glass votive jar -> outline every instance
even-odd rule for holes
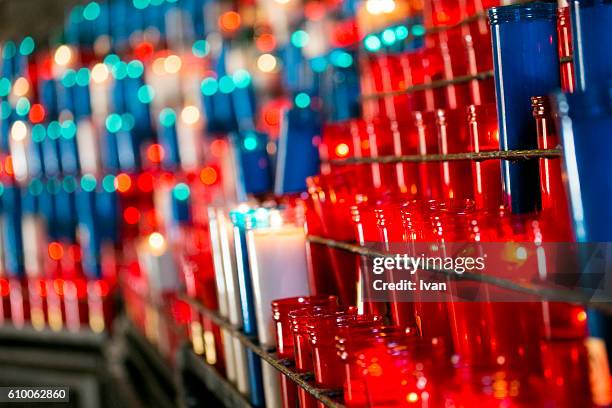
[[[335,343],[335,337],[340,327],[344,326],[357,327],[370,327],[379,326],[382,321],[381,316],[373,315],[358,315],[349,310],[312,317],[307,323],[309,340],[311,345],[315,378],[315,383],[318,387],[330,389],[337,389],[343,387],[343,380],[342,363],[336,352]],[[322,403],[318,403],[319,407],[323,407]]]
[[[382,239],[384,251],[392,255],[395,254],[412,256],[412,247],[408,242],[405,233],[404,222],[402,214],[402,208],[407,204],[405,200],[400,198],[395,200],[379,202],[376,206],[375,211],[379,232]],[[390,320],[394,324],[400,327],[416,327],[414,303],[404,297],[400,291],[389,291],[389,299],[388,312]],[[389,270],[388,273],[389,282],[401,282],[401,280],[409,278],[405,271]]]
[[[574,235],[578,243],[600,243],[612,241],[612,234],[609,226],[612,221],[612,213],[608,204],[612,196],[612,184],[610,178],[600,176],[608,173],[610,166],[610,145],[607,140],[612,123],[612,99],[609,87],[587,87],[587,91],[555,95],[555,108],[557,123],[564,151],[564,158]],[[589,341],[586,343],[590,354],[595,356],[605,370],[598,371],[598,384],[609,384],[602,390],[608,393],[606,404],[610,403],[609,370],[604,364],[605,358],[611,355],[612,324],[609,315],[590,307],[587,311],[588,319]],[[592,261],[591,255],[581,255],[581,285],[588,287],[599,284],[599,273],[586,266]],[[598,49],[597,43],[592,45],[593,50]],[[576,2],[575,7],[582,7]],[[576,49],[578,44],[574,42]]]
[[[410,129],[412,133],[413,131],[418,142],[418,154],[424,156],[434,154],[439,154],[435,119],[435,112],[413,112],[414,126]],[[442,183],[439,163],[435,162],[423,162],[418,164],[419,174],[419,197],[425,199],[438,199],[442,198]]]
[[[435,59],[433,55],[429,55],[425,49],[422,49],[414,52],[407,53],[402,60],[402,65],[404,68],[405,76],[410,76],[412,85],[414,86],[432,82],[435,76],[439,73],[441,68],[440,63],[440,59]],[[411,91],[413,102],[413,111],[429,111],[434,109],[442,103],[443,99],[443,94],[429,87]]]
[[[385,115],[366,122],[366,132],[368,136],[369,153],[369,157],[376,158],[383,156],[391,156],[395,154],[394,145],[392,123]],[[390,189],[397,190],[398,182],[394,164],[372,163],[371,168],[372,175],[371,184],[365,186],[375,190]]]
[[[416,332],[415,330],[402,329],[394,326],[344,326],[339,328],[335,337],[336,343],[336,352],[343,365],[344,385],[344,403],[347,407],[354,408],[367,407],[367,400],[365,386],[364,375],[360,367],[357,366],[357,357],[361,350],[367,347],[374,342],[385,342],[395,340],[400,340],[405,337],[414,336]]]
[[[401,210],[403,225],[408,245],[412,247],[411,256],[425,259],[430,256],[438,256],[434,245],[437,241],[434,226],[434,220],[444,203],[433,200],[415,200],[404,205]],[[412,293],[411,301],[413,301],[415,326],[419,335],[428,341],[448,348],[451,344],[448,317],[445,303],[437,296],[430,298],[428,294],[423,291],[417,290]],[[413,281],[422,279],[428,281],[432,273],[419,268],[413,276]]]
[[[289,314],[293,311],[301,309],[320,307],[332,310],[337,307],[337,297],[333,295],[321,295],[319,296],[306,296],[278,299],[273,301],[271,305],[275,327],[277,352],[280,358],[294,358],[294,350],[293,335],[291,331],[290,318]]]
[[[377,54],[378,61],[380,65],[381,81],[381,91],[385,94],[390,93],[379,98],[382,105],[382,109],[379,113],[381,117],[389,118],[391,120],[398,120],[400,116],[410,108],[410,95],[402,92],[397,92],[405,89],[405,78],[400,56],[388,53]]]
[[[539,160],[540,176],[540,190],[542,206],[542,214],[555,220],[557,227],[561,230],[565,230],[567,235],[566,240],[570,239],[570,217],[568,205],[568,200],[562,176],[562,161],[560,157],[558,158],[543,158]],[[557,149],[560,145],[560,141],[554,126],[554,122],[550,103],[548,97],[535,96],[531,98],[533,114],[536,124],[536,128],[538,140],[538,148],[543,150],[552,149]]]
[[[334,172],[333,174],[316,176],[306,179],[313,202],[313,206],[321,221],[321,227],[324,237],[340,241],[353,241],[353,229],[351,221],[350,207],[355,204],[359,197],[351,187],[350,174],[343,172]],[[350,305],[355,304],[356,298],[357,267],[355,255],[335,248],[327,247],[335,282],[338,289],[340,303]]]
[[[499,160],[475,160],[471,162],[472,170],[472,181],[475,204],[476,208],[488,211],[498,209],[503,204],[502,193],[502,186],[501,165]],[[487,104],[479,106],[471,105],[467,107],[467,114],[470,142],[470,151],[477,153],[489,151],[495,151],[499,150],[499,135],[497,113],[495,104]]]
[[[425,3],[424,16],[424,21],[427,28],[450,26],[455,24],[467,17],[467,2],[456,0],[433,0],[433,1]]]
[[[612,6],[607,0],[578,0],[570,2],[572,42],[573,46],[572,53],[575,78],[575,86],[577,90],[586,91],[592,91],[606,87],[612,77],[611,73],[612,67],[612,57],[609,52],[602,52],[602,44],[608,43],[611,37],[609,28],[612,23]]]
[[[591,383],[589,377],[589,365],[587,349],[583,339],[569,341],[544,341],[541,346],[544,371],[545,387],[551,391],[545,393],[548,397],[548,403],[560,406],[576,407],[581,406],[602,406],[608,404],[604,400],[609,400],[609,396],[604,396],[600,399],[600,393],[602,389],[597,383],[600,378]],[[604,391],[609,385],[604,385]]]
[[[295,366],[296,371],[300,373],[313,372],[313,363],[312,350],[308,335],[308,329],[307,324],[310,319],[321,315],[330,314],[329,308],[324,306],[311,306],[289,312],[288,316],[293,339]],[[317,406],[316,400],[304,389],[298,388],[298,399],[300,407],[305,408],[313,408]]]
[[[572,33],[570,15],[570,6],[559,7],[557,11],[557,27],[558,33],[559,55],[561,62],[561,86],[564,92],[573,92],[575,87],[574,76],[574,65],[572,60],[564,60],[572,57]]]
[[[567,226],[563,226],[563,221],[553,218],[546,217],[542,214],[534,214],[523,218],[525,225],[525,242],[534,244],[537,252],[532,255],[536,264],[533,268],[537,273],[538,280],[571,290],[579,281],[579,275],[573,272],[580,269],[579,260],[575,250],[575,245],[570,243],[572,238]],[[580,305],[554,301],[541,301],[543,321],[542,329],[545,339],[562,340],[572,340],[584,338],[587,333],[587,315],[584,307]]]
[[[421,406],[445,406],[442,400],[446,390],[443,381],[445,377],[452,373],[452,369],[449,364],[439,357],[435,346],[429,342],[413,338],[385,342],[375,342],[367,348],[362,349],[357,358],[357,364],[363,372],[366,391],[367,407],[398,407]]]
[[[418,155],[418,140],[416,132],[411,132],[411,129],[414,125],[409,117],[398,120],[396,124],[398,130],[394,135],[394,142],[395,154],[399,156],[406,155]],[[419,167],[418,163],[412,162],[401,162],[395,164],[398,176],[399,192],[413,199],[418,197],[419,193],[418,189],[419,185]]]
[[[341,121],[343,122],[327,123],[323,126],[322,135],[322,141],[319,145],[319,154],[322,161],[342,159],[354,157],[356,152],[354,150],[353,141],[349,129],[350,125],[350,121]],[[322,174],[328,174],[335,169],[335,166],[329,163],[322,163],[321,169]],[[348,165],[349,168],[355,167],[352,165]]]
[[[497,102],[500,127],[500,148],[506,150],[537,149],[537,138],[528,98],[535,95],[545,95],[557,89],[560,83],[559,64],[556,36],[556,4],[548,3],[528,3],[493,8],[488,10],[489,19],[492,29],[493,51]],[[503,160],[504,191],[508,206],[513,213],[530,213],[540,208],[539,179],[537,161],[531,160],[516,162]],[[534,61],[529,69],[523,62],[527,60]]]
[[[444,87],[444,104],[437,107],[447,109],[456,109],[465,105],[471,100],[470,95],[470,84],[465,82],[457,83],[452,83],[455,78],[467,75],[468,66],[467,59],[467,50],[464,42],[454,36],[449,36],[450,33],[442,34],[439,35],[444,37],[444,41],[440,41],[437,47],[442,61],[443,71],[442,79],[449,82]]]
[[[313,295],[330,294],[338,295],[338,290],[335,279],[329,279],[329,276],[333,276],[333,271],[328,249],[325,245],[315,243],[308,241],[306,243],[306,253],[308,265],[309,279],[309,285]],[[320,218],[315,209],[312,197],[308,196],[303,202],[305,209],[305,220],[304,229],[307,236],[324,236]]]
[[[440,154],[459,153],[466,153],[469,149],[469,140],[467,120],[464,109],[444,110],[440,109],[436,111],[436,121],[438,136],[438,150]],[[442,178],[442,183],[443,199],[448,200],[454,200],[473,199],[473,194],[472,186],[470,182],[471,176],[471,167],[469,161],[444,161],[440,163]]]
[[[361,246],[372,249],[380,249],[383,241],[379,230],[377,226],[377,221],[375,211],[375,204],[366,201],[351,207],[351,216],[354,224],[355,240]],[[367,290],[372,286],[372,274],[369,266],[370,258],[361,254],[358,258],[358,278],[357,282],[358,288],[357,306],[365,313],[378,313],[385,315],[387,310],[385,304],[378,302],[370,302],[367,298]]]
[[[278,356],[285,359],[294,359],[294,348],[293,337],[289,320],[289,313],[295,310],[316,306],[334,308],[337,304],[337,299],[334,295],[311,296],[279,299],[272,302],[272,307],[273,317],[275,324],[276,343]],[[282,374],[280,384],[282,400],[282,406],[286,408],[292,408],[296,406],[297,400],[297,386],[289,379]]]
[[[360,118],[358,119],[352,119],[340,122],[326,123],[323,129],[322,142],[319,146],[320,156],[322,160],[337,160],[362,157],[367,154],[369,150],[365,148],[367,139],[361,140],[366,137],[364,120]],[[345,171],[354,174],[360,179],[367,180],[371,177],[368,166],[361,164],[344,164],[340,166],[333,163],[322,163],[321,168],[321,174],[328,174],[334,171]]]

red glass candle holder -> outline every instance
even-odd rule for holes
[[[392,122],[386,119],[375,119],[366,123],[366,131],[368,139],[369,151],[368,157],[376,158],[383,156],[391,156],[397,153],[394,144],[394,138],[399,138],[399,133],[394,121]],[[372,177],[371,182],[368,187],[374,190],[384,190],[388,189],[395,190],[399,189],[395,164],[371,163],[371,173]]]
[[[461,33],[456,31],[444,32],[440,34],[440,40],[437,46],[437,52],[441,59],[443,69],[441,79],[450,82],[444,88],[444,104],[436,108],[452,109],[456,109],[467,104],[471,100],[470,96],[470,83],[452,83],[456,78],[468,75],[468,65],[466,43],[463,41]]]
[[[446,390],[444,378],[452,372],[450,366],[444,360],[440,359],[435,346],[428,342],[417,339],[406,338],[402,341],[377,342],[360,352],[356,362],[364,374],[366,393],[367,407],[374,407],[445,406],[444,397]]]
[[[486,160],[484,161],[472,161],[472,180],[475,204],[477,208],[489,211],[499,209],[503,202],[501,167],[500,160]],[[477,153],[482,152],[499,150],[499,134],[496,107],[493,103],[479,106],[471,105],[467,107],[467,114],[470,144],[470,151]]]
[[[410,130],[411,133],[409,137],[418,140],[418,154],[423,156],[431,154],[439,154],[437,136],[435,112],[414,112],[413,117],[414,121],[414,125]],[[424,162],[419,164],[419,197],[425,199],[438,199],[442,198],[442,183],[439,163],[433,162]]]
[[[539,248],[537,267],[537,276],[545,282],[573,287],[576,283],[576,277],[572,274],[567,274],[567,266],[559,268],[559,265],[575,265],[578,269],[576,256],[571,249],[567,250],[563,248],[556,252],[553,246],[547,246],[551,243],[566,243],[571,241],[571,235],[567,228],[559,225],[562,221],[548,217],[544,214],[534,215],[523,217],[526,232],[525,241],[536,244]],[[583,339],[586,335],[587,314],[583,306],[568,303],[541,301],[543,321],[542,328],[545,338],[558,340],[563,339]]]
[[[319,295],[328,293],[338,295],[338,287],[335,279],[329,279],[330,276],[334,276],[329,250],[326,246],[306,241],[306,253],[308,265],[309,279],[309,286],[312,294]],[[314,202],[310,197],[304,201],[305,209],[305,221],[304,228],[307,236],[324,236],[324,232],[321,224],[321,220],[314,207]]]
[[[571,238],[570,212],[568,206],[568,199],[562,176],[562,162],[561,158],[543,158],[539,160],[540,168],[540,188],[542,208],[542,215],[555,221],[560,231],[564,233],[566,241]],[[550,105],[548,98],[539,96],[531,97],[534,118],[536,122],[536,126],[539,149],[556,149],[560,144],[560,140],[556,133]]]
[[[335,337],[337,354],[341,361],[343,366],[344,384],[344,402],[347,407],[356,408],[367,407],[367,401],[364,374],[362,369],[357,364],[357,359],[360,352],[375,342],[386,342],[395,340],[400,341],[406,337],[414,336],[415,330],[403,330],[398,327],[390,326],[347,326],[339,328]]]
[[[331,123],[325,124],[323,131],[323,139],[319,147],[320,156],[322,160],[337,160],[356,157],[362,157],[370,150],[364,149],[366,141],[365,122],[361,119],[352,119],[344,122]],[[343,165],[342,168],[366,180],[370,178],[369,170],[367,166],[357,164],[355,165]],[[321,167],[322,174],[328,174],[334,171],[338,170],[338,166],[331,163],[323,163]]]
[[[339,328],[343,326],[360,327],[362,328],[379,326],[382,321],[381,316],[373,315],[357,315],[349,311],[342,311],[312,317],[307,323],[309,340],[311,345],[315,378],[315,382],[317,386],[330,389],[341,388],[343,384],[342,362],[337,355],[335,345],[335,338]]]
[[[289,313],[296,310],[308,308],[322,307],[332,311],[337,305],[337,297],[332,295],[322,295],[320,296],[314,296],[298,297],[279,299],[272,302],[272,308],[273,318],[275,322],[276,330],[277,352],[280,358],[294,358],[294,352],[293,335],[291,331]]]
[[[570,15],[570,7],[565,6],[558,9],[558,23],[557,21],[559,56],[561,60],[560,66],[561,72],[561,87],[566,92],[573,92],[575,88],[574,67],[573,62],[571,59],[573,51]]]
[[[353,229],[351,221],[350,207],[358,201],[360,196],[356,194],[349,173],[345,172],[336,172],[326,176],[315,176],[307,179],[310,196],[313,201],[313,206],[321,222],[321,229],[325,237],[342,241],[351,241],[353,237]],[[356,258],[353,254],[333,248],[327,247],[336,285],[340,296],[339,300],[342,304],[351,305],[355,304],[357,275]]]
[[[438,110],[436,113],[436,120],[438,136],[438,149],[441,154],[460,153],[466,153],[469,149],[469,138],[465,110]],[[472,168],[468,161],[455,161],[451,162],[445,161],[440,164],[442,176],[442,182],[443,198],[446,200],[458,200],[473,199],[473,194],[472,186],[470,181]]]
[[[442,70],[440,58],[434,59],[435,55],[426,50],[422,49],[415,52],[410,52],[402,55],[400,60],[406,87],[421,85],[425,83],[430,83],[433,79]],[[411,97],[411,107],[410,111],[431,111],[443,101],[443,94],[431,88],[424,89],[414,90],[410,91]]]
[[[394,136],[394,152],[396,156],[409,155],[419,155],[419,150],[417,133],[414,129],[414,124],[410,117],[402,119],[396,123],[397,128],[397,132]],[[419,197],[419,164],[414,162],[401,162],[395,164],[397,173],[399,192],[402,195],[412,199]]]
[[[434,0],[429,2],[425,2],[424,17],[426,27],[430,28],[444,26],[450,26],[455,24],[467,17],[467,5],[465,1],[457,0]]]
[[[400,117],[402,113],[410,109],[410,95],[397,91],[403,91],[406,87],[405,73],[402,64],[401,57],[396,55],[383,53],[381,54],[372,54],[368,61],[371,71],[373,88],[371,90],[375,93],[380,94],[374,99],[376,102],[376,108],[368,110],[368,113],[375,115],[365,116],[366,120],[372,120],[376,118],[385,118],[391,120],[396,120]]]
[[[433,224],[435,216],[444,203],[432,200],[416,200],[401,207],[402,224],[406,241],[411,250],[412,256],[429,256],[429,244],[436,242]],[[448,349],[450,345],[450,332],[446,305],[442,302],[427,301],[422,298],[423,294],[420,290],[414,292],[414,319],[418,334],[426,340],[444,347]],[[422,271],[416,271],[415,279],[429,276],[430,272]]]
[[[308,335],[308,329],[307,324],[310,319],[316,316],[330,313],[327,307],[317,306],[299,309],[289,312],[288,316],[293,339],[295,366],[296,371],[300,373],[312,372],[313,368],[313,363],[312,350]],[[298,388],[298,399],[300,407],[305,408],[313,408],[317,406],[316,400],[302,388]]]
[[[444,81],[452,79],[452,69],[448,49],[442,50],[439,44],[426,47],[420,51],[422,59],[421,62],[424,72],[424,80],[423,84],[439,81]],[[443,107],[447,107],[449,103],[456,103],[455,93],[451,93],[452,99],[449,97],[448,88],[454,89],[452,84],[446,86],[430,87],[429,92],[433,94],[434,101],[433,110]]]
[[[593,386],[589,380],[589,367],[587,351],[583,340],[576,341],[562,341],[542,342],[542,354],[544,370],[544,376],[547,392],[544,393],[550,400],[550,405],[574,407],[597,405],[593,399]]]
[[[385,250],[393,254],[408,254],[412,255],[403,219],[402,208],[410,204],[404,199],[400,199],[378,203],[375,210],[377,225]],[[403,328],[416,326],[415,315],[416,317],[414,303],[401,298],[402,295],[395,291],[391,291],[391,303],[389,307],[390,320],[396,325]],[[390,271],[390,279],[394,282],[400,282],[402,276],[394,276],[399,272]]]
[[[355,240],[359,245],[368,247],[379,246],[383,241],[377,223],[374,203],[364,202],[351,207],[351,215],[354,226]],[[359,256],[358,273],[358,280],[357,285],[361,288],[362,297],[357,299],[358,306],[361,306],[364,313],[378,313],[385,315],[387,310],[385,303],[365,301],[365,289],[371,287],[372,283],[370,279],[372,275],[368,269],[369,258],[363,256]]]

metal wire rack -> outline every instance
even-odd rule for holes
[[[279,359],[276,355],[274,349],[267,349],[259,345],[255,339],[246,335],[215,311],[208,308],[198,301],[184,295],[179,298],[189,304],[203,315],[228,332],[231,336],[236,338],[246,347],[251,350],[262,359],[303,389],[328,408],[345,408],[340,402],[342,394],[342,390],[336,389],[321,389],[312,384],[312,380],[314,377],[313,373],[299,373],[292,369],[293,365],[292,361],[285,359]]]
[[[443,154],[385,156],[369,157],[354,157],[342,159],[334,159],[326,161],[325,163],[336,165],[369,164],[389,164],[407,162],[412,162],[416,163],[423,162],[460,161],[468,160],[477,161],[497,159],[510,160],[524,160],[540,158],[557,158],[561,157],[563,153],[561,149],[533,149],[529,150],[488,151],[480,152],[474,152]]]

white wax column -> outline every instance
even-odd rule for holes
[[[11,321],[14,326],[18,328],[23,328],[25,321],[24,309],[23,294],[23,289],[20,279],[15,279],[9,278],[9,294],[11,315]],[[51,325],[52,329],[55,328]]]
[[[285,2],[281,3],[273,0],[264,0],[259,2],[268,18],[268,20],[272,26],[272,30],[278,42],[281,44],[287,43],[290,39],[289,22],[296,12],[296,8],[302,3],[292,4]]]
[[[37,216],[30,214],[24,214],[22,218],[23,249],[24,251],[24,263],[26,275],[30,278],[42,277],[44,270],[44,261],[47,254],[45,250],[45,240],[46,234],[43,221]]]
[[[310,292],[308,284],[308,264],[306,258],[306,237],[303,228],[290,225],[276,226],[274,217],[270,217],[271,228],[258,228],[247,231],[247,244],[249,255],[249,261],[255,306],[255,316],[257,320],[257,332],[259,336],[259,342],[264,346],[273,346],[275,342],[274,329],[271,306],[272,300],[284,297],[307,296]],[[264,392],[267,407],[281,407],[280,386],[277,371],[268,364],[263,364],[262,369]]]
[[[221,252],[221,259],[223,266],[227,304],[228,320],[234,325],[242,327],[242,312],[239,292],[239,288],[234,247],[233,226],[231,222],[225,214],[223,210],[219,209],[216,212],[216,218],[218,226],[219,241]]]
[[[155,232],[150,235],[146,241],[141,243],[138,248],[138,257],[140,266],[147,276],[152,296],[164,294],[166,292],[173,292],[179,289],[180,284],[176,264],[171,251],[169,251],[164,237],[159,233]]]
[[[209,226],[209,231],[210,235],[216,288],[219,306],[219,314],[224,317],[228,317],[228,302],[225,279],[223,265],[223,259],[221,251],[221,242],[217,218],[217,209],[210,207],[208,208]]]
[[[92,117],[97,125],[103,127],[106,119],[109,114],[110,98],[110,86],[112,82],[110,78],[110,72],[105,64],[100,63],[95,65],[92,70],[92,80],[90,83],[90,100],[92,113]]]
[[[153,195],[154,206],[158,215],[161,217],[161,224],[168,233],[172,234],[176,230],[172,221],[172,202],[171,202],[173,183],[163,183],[161,184],[157,184],[154,190]],[[170,236],[170,240],[177,238],[174,236]]]
[[[30,141],[30,128],[22,121],[16,121],[13,125],[10,132],[9,145],[13,165],[14,175],[17,180],[22,181],[27,180],[29,168],[28,163],[28,152]]]
[[[240,147],[231,142],[226,142],[224,145],[226,149],[224,156],[219,156],[221,160],[220,159],[221,174],[223,174],[222,183],[223,181],[223,191],[227,201],[232,202],[240,201],[239,202],[248,200],[241,172],[241,168],[238,161],[238,150]]]
[[[95,128],[90,119],[83,119],[78,122],[77,129],[77,145],[79,157],[79,160],[82,172],[87,173],[97,174],[100,169],[100,165],[99,161],[100,155]]]
[[[166,39],[169,49],[176,50],[184,50],[189,43],[193,43],[194,31],[188,13],[178,8],[172,8],[165,14]]]
[[[272,317],[271,302],[279,298],[309,295],[308,274],[304,228],[290,225],[276,227],[260,228],[247,231],[247,243],[253,290],[259,340],[263,347],[275,345],[274,323]],[[278,373],[267,364],[263,364],[262,371],[265,398],[267,407],[271,408],[281,407],[280,390]]]
[[[200,66],[195,66],[187,64],[181,75],[182,75],[181,82],[181,90],[182,100],[194,105],[202,112],[203,110],[202,102],[201,85],[202,79],[205,75],[204,72]]]
[[[217,209],[216,213],[222,258],[228,305],[228,318],[230,323],[238,327],[242,327],[242,317],[236,263],[234,252],[234,247],[233,228],[232,224],[225,214],[223,210]],[[244,345],[236,339],[232,339],[235,362],[236,374],[236,384],[237,388],[241,393],[246,394],[250,392],[247,360]]]
[[[217,210],[212,207],[208,207],[209,228],[210,236],[216,287],[218,298],[220,315],[227,318],[228,316],[228,301],[221,249],[221,243],[219,231],[219,227],[217,217]],[[226,375],[229,381],[236,382],[236,364],[232,339],[230,334],[226,330],[222,329],[222,341],[225,357]]]
[[[235,359],[236,375],[236,387],[241,394],[246,395],[250,395],[249,373],[246,350],[244,345],[240,341],[239,339],[232,337],[232,345]]]
[[[247,233],[247,241],[257,323],[259,340],[263,346],[273,346],[275,342],[274,328],[271,309],[271,301],[280,298],[309,295],[308,274],[308,269],[306,256],[305,235],[303,228],[290,225],[285,226],[250,230]]]
[[[225,359],[226,376],[229,381],[233,383],[237,383],[237,378],[236,361],[234,348],[233,343],[233,338],[230,332],[222,328],[221,331],[221,338]]]
[[[280,384],[279,371],[268,363],[264,362],[262,364],[262,377],[264,390],[265,404],[266,408],[282,408],[282,398],[280,390]]]
[[[179,153],[181,160],[181,166],[186,170],[193,170],[199,167],[202,161],[200,154],[202,150],[201,145],[201,129],[198,122],[193,124],[185,123],[184,118],[182,117],[177,123],[177,136]]]
[[[179,73],[168,73],[166,66],[166,58],[160,57],[153,61],[152,68],[153,72],[148,73],[146,77],[149,85],[153,87],[155,93],[155,97],[152,102],[153,109],[152,110],[153,117],[157,117],[157,115],[163,108],[176,106],[178,101],[182,99],[180,94],[181,84]]]

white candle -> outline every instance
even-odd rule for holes
[[[242,327],[242,317],[236,263],[234,248],[233,225],[223,211],[219,209],[217,212],[217,219],[221,250],[228,310],[228,318],[231,324],[237,327]],[[232,339],[233,351],[235,361],[236,377],[236,385],[238,390],[243,394],[248,395],[250,391],[248,369],[246,354],[244,347],[238,339]]]
[[[44,272],[44,263],[47,255],[46,249],[46,243],[45,239],[47,235],[45,229],[44,222],[39,216],[31,214],[23,214],[22,219],[23,251],[24,249],[24,263],[26,275],[30,278],[41,278]]]
[[[90,119],[82,119],[78,122],[77,129],[77,145],[79,157],[79,160],[82,172],[87,173],[98,174],[101,167],[99,161],[100,153],[96,131],[94,124]]]
[[[15,121],[11,128],[9,142],[9,146],[12,160],[14,175],[18,181],[23,181],[27,180],[29,174],[28,151],[30,147],[31,140],[30,129],[23,121]]]
[[[43,300],[38,287],[39,283],[38,279],[42,277],[44,273],[44,265],[47,254],[46,233],[43,220],[39,216],[31,214],[23,214],[22,219],[22,227],[24,258],[25,273],[28,278],[28,288],[31,322],[33,327],[38,330],[42,330],[45,326],[45,322]]]
[[[221,240],[219,230],[219,224],[217,218],[217,209],[210,207],[208,210],[209,229],[211,244],[213,264],[215,275],[215,281],[219,307],[219,314],[224,317],[228,317],[228,302],[226,286],[223,265],[223,259],[221,251]]]
[[[201,137],[202,131],[200,118],[201,114],[199,108],[194,105],[190,105],[181,110],[180,120],[177,121],[177,137],[179,153],[182,168],[186,170],[196,170],[202,163],[202,159],[201,155],[202,149]]]
[[[251,229],[247,231],[247,243],[259,340],[264,347],[271,347],[275,344],[274,324],[271,311],[271,302],[275,299],[288,297],[309,295],[308,270],[306,255],[305,234],[303,227],[292,225],[282,225],[282,219],[277,210],[270,210],[269,227]],[[280,407],[282,403],[280,393],[278,373],[268,364],[263,364],[263,377],[264,393],[267,407]]]
[[[228,301],[221,249],[221,241],[219,228],[219,224],[217,218],[217,209],[209,207],[208,212],[209,230],[210,236],[216,287],[219,306],[219,314],[228,319]],[[226,374],[228,381],[236,383],[236,363],[234,353],[232,338],[226,330],[221,329],[222,335],[222,340],[225,357]]]
[[[310,292],[308,282],[308,269],[306,255],[305,233],[302,227],[291,225],[275,225],[274,218],[280,216],[271,210],[271,227],[251,229],[247,233],[247,241],[254,297],[259,340],[262,345],[269,347],[275,345],[274,327],[271,310],[271,301],[280,298],[298,296],[307,296]]]
[[[148,236],[145,242],[142,242],[138,249],[138,255],[140,266],[147,276],[150,290],[153,298],[162,295],[163,293],[176,292],[180,285],[176,264],[171,251],[168,250],[167,242],[163,235],[156,231]]]

